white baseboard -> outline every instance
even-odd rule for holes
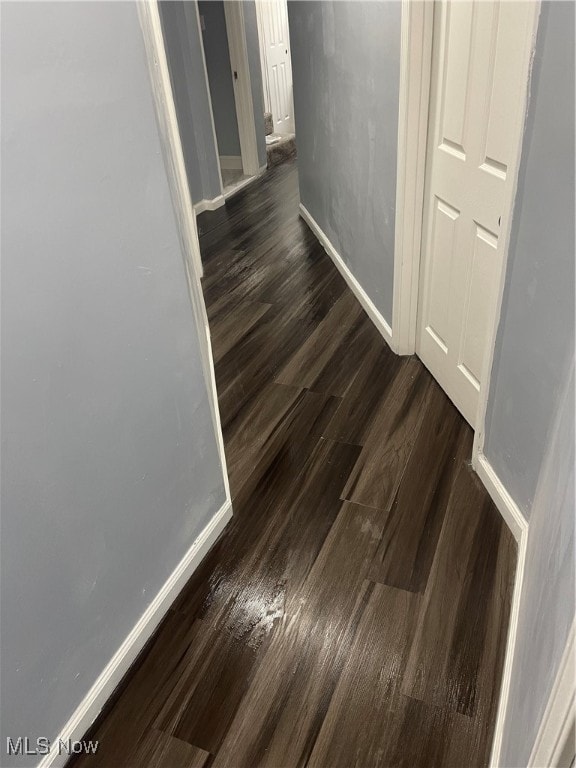
[[[528,768],[541,768],[541,766],[552,766],[559,768],[568,768],[571,764],[574,755],[575,711],[576,700],[575,689],[576,671],[575,654],[575,639],[576,625],[573,623],[549,699],[528,764]]]
[[[219,156],[219,162],[221,169],[226,170],[242,170],[243,166],[242,161],[242,157],[239,155],[229,156],[231,155],[226,155],[222,156]]]
[[[215,210],[225,204],[225,198],[223,194],[222,194],[212,199],[204,199],[197,203],[195,203],[193,207],[196,214],[197,215],[201,213],[206,210]]]
[[[228,499],[199,535],[120,647],[114,655],[56,739],[52,740],[53,750],[39,762],[38,768],[59,768],[67,762],[68,754],[58,754],[59,740],[80,740],[94,721],[113,692],[159,624],[169,608],[220,534],[232,516],[232,502]]]
[[[326,235],[304,205],[300,203],[300,214],[314,233],[360,303],[367,314],[388,344],[392,349],[392,330],[390,326],[374,304],[334,247]]]
[[[528,523],[489,462],[482,452],[473,456],[473,466],[518,544],[518,552],[516,572],[509,623],[503,672],[489,768],[500,768],[500,760],[505,723],[510,691],[518,627],[519,613],[525,565],[528,536]]]
[[[522,537],[527,530],[528,524],[525,518],[505,487],[486,457],[483,453],[478,453],[473,460],[473,467],[482,481],[488,492],[515,538],[520,543]]]
[[[491,753],[489,768],[500,768],[501,764],[500,759],[510,691],[517,638],[520,603],[521,599],[525,565],[528,534],[527,525],[518,542],[518,556],[510,616],[503,672]]]

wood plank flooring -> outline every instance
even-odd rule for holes
[[[98,754],[76,760],[75,766],[103,767],[209,768],[397,766],[428,768],[486,766],[488,761],[499,693],[516,560],[515,542],[469,464],[473,433],[417,358],[398,358],[389,350],[298,213],[297,169],[294,162],[275,168],[220,209],[198,218],[205,271],[203,284],[210,322],[220,405],[235,517],[187,586],[91,736],[101,741]]]

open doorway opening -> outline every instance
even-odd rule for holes
[[[253,179],[260,171],[257,153],[254,148],[254,119],[262,118],[253,114],[248,56],[243,55],[243,47],[246,46],[244,20],[239,4],[225,2],[221,0],[200,0],[198,6],[208,86],[212,108],[219,164],[224,197],[228,197]]]
[[[249,177],[243,171],[240,140],[234,93],[233,73],[231,67],[224,4],[223,0],[201,0],[198,4],[204,52],[218,151],[218,158],[224,194]]]
[[[287,0],[255,0],[257,17],[265,115],[267,160],[268,167],[279,164],[296,153],[291,55],[288,20]]]

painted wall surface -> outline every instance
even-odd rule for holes
[[[567,351],[574,348],[574,289],[575,271],[574,204],[574,112],[574,3],[546,2],[542,6],[515,210],[500,324],[496,343],[486,424],[485,454],[512,496],[528,519],[542,463],[545,443],[561,388],[561,376]]]
[[[214,120],[217,137],[219,155],[239,156],[241,153],[229,51],[223,0],[206,0],[198,3],[199,11],[204,23],[202,33]]]
[[[266,165],[267,159],[265,137],[264,112],[263,82],[260,53],[256,8],[254,0],[243,0],[245,29],[251,85],[259,163],[261,168]]]
[[[529,534],[514,667],[503,742],[501,766],[526,766],[555,679],[575,610],[574,510],[574,255],[575,251],[574,142],[574,3],[545,2],[542,6],[535,57],[504,298],[491,383],[485,452],[496,472],[529,519]]]
[[[206,80],[203,49],[196,2],[183,2],[179,0],[162,0],[159,6],[173,90],[192,200],[196,203],[204,199],[210,200],[220,195],[222,190],[218,157],[210,106],[210,95]]]
[[[224,485],[182,255],[163,162],[143,44],[135,3],[6,3],[2,5],[1,63],[2,67],[2,472],[1,605],[2,751],[8,735],[55,738],[198,535],[225,501]],[[37,764],[38,758],[18,758],[18,765]],[[2,752],[1,765],[14,763]]]
[[[401,6],[399,2],[336,1],[288,2],[301,201],[325,233],[382,315],[391,325],[392,315],[395,207],[399,87]]]
[[[574,472],[576,459],[574,445],[574,357],[565,375],[564,392],[560,399],[532,509],[520,610],[516,650],[502,751],[501,766],[526,766],[558,671],[575,612],[575,487]]]

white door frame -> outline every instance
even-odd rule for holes
[[[239,134],[243,171],[246,176],[257,176],[260,172],[256,129],[247,46],[243,3],[232,0],[225,0],[224,5],[229,49]]]
[[[139,19],[143,34],[146,57],[150,76],[153,100],[157,118],[167,176],[183,252],[186,275],[194,319],[198,333],[203,369],[222,469],[226,500],[231,506],[231,498],[218,402],[214,366],[206,308],[201,286],[202,266],[196,222],[188,181],[167,58],[158,5],[159,0],[140,0],[137,4]]]
[[[262,75],[264,108],[266,112],[272,113],[269,86],[269,80],[265,47],[263,43],[264,37],[264,23],[262,11],[262,6],[259,0],[255,0],[259,42],[259,49]]]
[[[427,0],[402,0],[400,86],[399,105],[397,176],[393,302],[392,347],[399,355],[415,354],[416,342],[424,201],[424,189],[427,160],[429,104],[431,74],[434,6]],[[473,463],[483,451],[485,419],[496,334],[500,317],[511,228],[512,214],[502,225],[502,247],[503,261],[494,314],[490,325],[489,340],[483,364],[473,452]],[[531,3],[533,11],[531,22],[527,26],[525,53],[530,70],[540,10],[540,0]],[[511,214],[516,193],[519,164],[522,146],[520,141],[514,157],[514,178],[505,207]],[[524,123],[528,100],[528,81],[519,119]],[[518,135],[524,135],[520,129]]]
[[[392,337],[392,349],[400,355],[415,354],[421,242],[422,234],[430,88],[431,76],[434,4],[428,0],[402,0],[401,13],[401,40],[397,164]]]

